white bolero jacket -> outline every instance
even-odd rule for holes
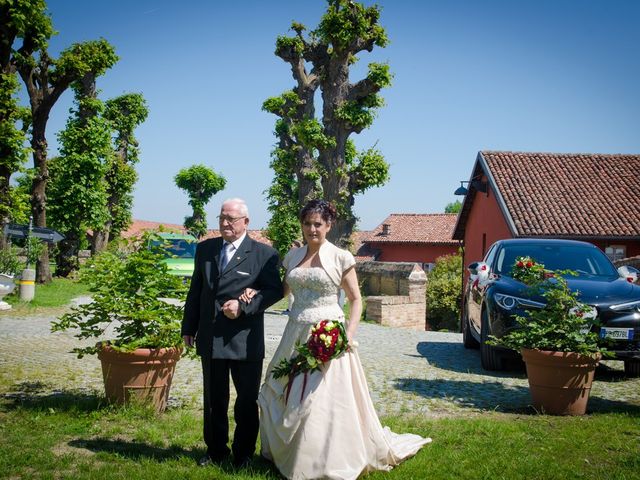
[[[356,263],[354,256],[348,251],[340,248],[326,240],[321,246],[319,252],[319,256],[322,267],[337,287],[341,285],[343,274]],[[283,265],[288,273],[302,262],[307,253],[307,246],[291,249],[285,256],[283,260]]]

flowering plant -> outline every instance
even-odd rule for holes
[[[323,364],[339,356],[348,349],[348,338],[343,324],[338,321],[322,320],[313,326],[309,338],[305,344],[296,344],[296,353],[290,360],[282,359],[274,368],[272,374],[275,379],[288,376],[285,403],[287,403],[294,377],[300,373],[304,373],[305,379],[301,396],[303,396],[306,383],[306,376],[308,372],[319,369]]]
[[[513,329],[500,338],[493,337],[491,342],[518,351],[522,348],[588,354],[605,352],[596,333],[591,331],[591,327],[597,323],[597,311],[592,307],[578,301],[579,292],[570,289],[565,277],[577,274],[570,270],[547,271],[542,264],[529,257],[518,257],[515,261],[511,277],[527,285],[527,291],[531,296],[538,295],[544,297],[545,303],[541,308],[531,308],[526,310],[527,316],[516,316],[516,320],[520,328]]]

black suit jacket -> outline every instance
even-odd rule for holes
[[[264,310],[283,297],[283,288],[278,269],[279,261],[278,254],[273,248],[253,240],[247,235],[222,273],[218,271],[223,239],[219,237],[206,240],[198,244],[195,257],[195,267],[186,301],[182,326],[182,335],[196,336],[196,348],[199,355],[217,359],[258,360],[264,358]],[[228,299],[237,299],[248,286],[259,291],[249,304],[240,301],[241,315],[235,319],[229,319],[222,313],[222,306]]]

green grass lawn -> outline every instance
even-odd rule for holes
[[[71,300],[76,297],[89,294],[87,286],[75,280],[63,278],[54,277],[51,283],[42,285],[36,283],[34,299],[30,302],[24,302],[20,301],[17,286],[15,292],[4,299],[14,307],[10,311],[12,315],[26,315],[30,314],[41,313],[46,310],[55,309],[61,309],[68,305]]]
[[[105,405],[99,396],[64,392],[42,397],[34,396],[21,398],[0,397],[0,478],[154,479],[272,479],[279,478],[276,470],[267,462],[258,459],[250,470],[238,472],[228,465],[199,468],[195,462],[205,452],[201,437],[201,412],[194,408],[169,409],[163,416],[141,408],[118,408]],[[384,424],[399,432],[412,432],[433,438],[433,443],[426,446],[416,456],[390,472],[375,472],[365,477],[369,479],[621,479],[637,479],[640,475],[640,413],[636,410],[579,417],[556,417],[520,414],[512,415],[489,413],[479,416],[457,418],[427,419],[421,416],[407,416],[382,419]]]
[[[193,405],[171,408],[161,416],[141,407],[117,407],[106,405],[100,394],[40,388],[37,383],[18,386],[19,374],[0,366],[0,479],[171,479],[280,479],[275,467],[258,459],[250,470],[237,472],[229,464],[200,468],[195,464],[203,453],[201,411]],[[460,411],[456,417],[430,418],[410,413],[381,419],[396,432],[411,432],[431,437],[433,441],[412,458],[390,472],[375,472],[364,477],[368,479],[550,479],[640,479],[640,407],[622,403],[614,407],[582,417],[554,417],[525,412],[508,414],[486,411],[481,413]],[[88,293],[83,285],[64,279],[55,279],[52,284],[38,287],[35,300],[30,304],[21,304],[14,296],[13,314],[28,314],[65,308],[71,298]],[[47,384],[46,371],[42,371],[42,385]]]

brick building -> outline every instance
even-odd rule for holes
[[[437,213],[439,214],[391,214],[379,225],[372,231],[363,233],[360,239],[362,246],[358,251],[358,255],[362,256],[366,253],[377,261],[390,262],[417,262],[427,271],[432,267],[438,257],[449,254],[456,254],[461,243],[452,238],[453,230],[456,223],[457,214]]]
[[[507,238],[564,238],[591,242],[603,250],[612,260],[640,255],[640,155],[568,154],[482,151],[478,153],[461,211],[453,232],[453,238],[464,242],[464,263],[480,260],[495,241]]]

